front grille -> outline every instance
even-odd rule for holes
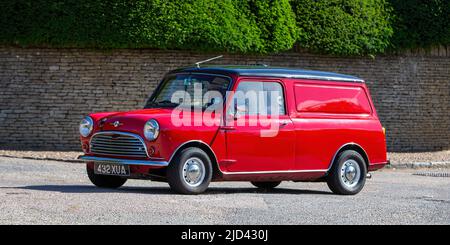
[[[106,155],[118,156],[133,157],[147,157],[146,149],[143,140],[138,136],[133,134],[120,132],[102,132],[94,135],[91,140],[90,145],[91,153]]]

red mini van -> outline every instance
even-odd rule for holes
[[[274,188],[284,181],[325,181],[333,193],[352,195],[362,190],[369,173],[387,165],[385,133],[379,120],[368,90],[363,80],[356,77],[334,73],[262,66],[209,66],[185,68],[172,71],[167,74],[142,109],[125,112],[111,112],[93,113],[83,119],[80,125],[81,143],[84,154],[78,158],[87,162],[87,174],[92,183],[99,187],[117,188],[123,185],[127,179],[145,179],[168,182],[172,189],[182,194],[196,194],[204,192],[211,181],[249,181],[258,188]]]

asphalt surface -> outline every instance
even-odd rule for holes
[[[170,190],[167,184],[140,180],[130,180],[121,188],[117,190],[95,188],[86,177],[84,164],[0,157],[0,224],[450,224],[450,177],[430,177],[412,175],[418,170],[384,170],[373,173],[373,178],[367,181],[364,190],[356,196],[340,196],[332,194],[324,183],[302,183],[284,182],[274,191],[258,191],[247,182],[231,182],[213,183],[205,194],[194,196],[177,195]]]

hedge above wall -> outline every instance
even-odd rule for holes
[[[0,44],[43,47],[110,48],[144,48],[194,50],[247,53],[275,53],[291,49],[295,44],[304,49],[317,52],[345,56],[383,53],[387,50],[450,44],[450,0],[248,0],[244,1],[230,0],[108,0],[15,0],[0,2]]]
[[[297,16],[297,25],[300,30],[300,35],[298,40],[299,46],[318,52],[345,55],[350,55],[373,54],[382,53],[389,45],[389,40],[393,33],[390,25],[391,11],[385,0],[293,0],[292,4]]]
[[[214,1],[210,0],[173,0],[169,1],[159,0],[137,0],[133,1],[121,0],[106,1],[102,0],[63,0],[59,1],[37,0],[18,0],[14,1],[1,1],[0,6],[3,12],[0,18],[0,42],[7,44],[11,43],[32,46],[122,48],[147,48],[204,50],[238,52],[257,52],[262,53],[283,51],[291,48],[296,40],[295,16],[290,7],[288,0],[239,1],[229,0]]]
[[[428,48],[439,45],[450,45],[450,0],[389,0],[395,11],[395,20],[393,26],[395,31],[392,41],[392,45],[394,49],[424,48]]]

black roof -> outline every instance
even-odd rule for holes
[[[267,77],[290,78],[315,79],[318,80],[343,81],[348,82],[364,82],[363,80],[357,77],[353,76],[330,72],[308,70],[289,68],[275,67],[271,67],[262,65],[260,66],[216,66],[190,67],[182,68],[174,70],[169,73],[206,73],[226,75],[233,74],[241,76],[252,76]]]

